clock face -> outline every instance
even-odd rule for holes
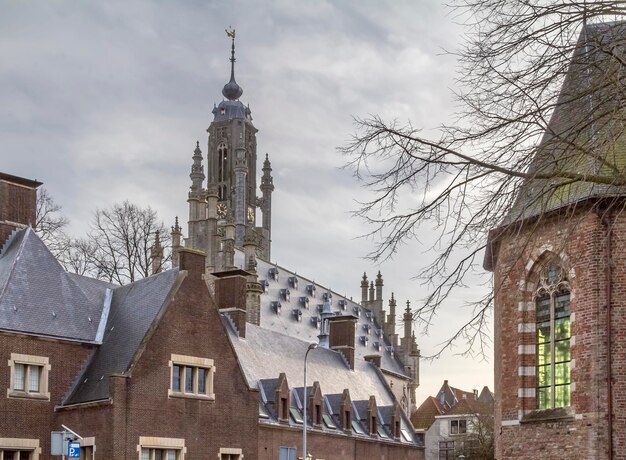
[[[227,208],[226,203],[218,203],[217,208],[217,214],[218,218],[223,219],[226,217],[227,213]]]
[[[254,224],[255,220],[255,216],[254,209],[253,207],[248,207],[247,213],[247,217],[248,223],[253,224]]]

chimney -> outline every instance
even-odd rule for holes
[[[188,271],[188,278],[194,280],[202,280],[204,273],[204,267],[206,255],[204,252],[187,248],[181,248],[179,251],[179,269]]]
[[[0,173],[0,250],[6,240],[16,228],[24,228],[28,226],[35,228],[36,224],[37,194],[37,188],[43,184],[40,182],[3,173]]]
[[[329,336],[329,348],[333,350],[342,352],[348,362],[350,369],[354,370],[355,362],[355,334],[357,318],[351,315],[347,316],[337,316],[328,318]]]
[[[247,278],[250,274],[242,270],[229,270],[212,274],[216,277],[215,284],[215,296],[217,307],[220,312],[225,313],[232,319],[238,331],[240,337],[245,337],[246,333],[246,322],[247,309],[246,305],[247,293]]]

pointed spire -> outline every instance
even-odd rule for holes
[[[194,192],[200,192],[202,188],[205,177],[203,170],[202,161],[203,160],[202,153],[199,147],[199,141],[197,141],[193,156],[192,157],[193,162],[192,164],[190,176],[189,176],[192,182],[191,189]]]
[[[234,29],[231,28],[230,30],[226,29],[226,33],[228,37],[232,39],[231,52],[231,56],[230,60],[231,64],[231,72],[230,81],[223,87],[222,93],[227,99],[232,100],[236,100],[240,98],[243,93],[243,89],[235,82],[234,65],[236,60],[235,57],[235,37],[236,33]]]

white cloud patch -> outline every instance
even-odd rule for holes
[[[408,298],[415,305],[426,289],[410,279],[425,262],[424,246],[406,245],[395,259],[376,265],[361,258],[371,250],[373,242],[356,237],[372,230],[348,214],[367,193],[346,171],[338,168],[346,161],[336,150],[353,133],[352,117],[378,114],[387,118],[410,119],[415,126],[430,129],[449,119],[453,106],[448,88],[454,83],[454,59],[441,53],[456,46],[460,33],[438,1],[299,1],[157,2],[143,1],[80,2],[74,1],[24,2],[4,1],[0,18],[0,151],[2,171],[42,181],[71,219],[73,232],[84,232],[94,210],[126,199],[155,208],[168,226],[177,214],[185,227],[191,158],[197,139],[206,155],[206,129],[210,122],[213,103],[222,101],[221,89],[228,79],[230,44],[223,30],[231,24],[237,31],[236,79],[245,91],[241,101],[250,105],[258,133],[259,159],[268,151],[274,169],[273,252],[276,261],[340,292],[358,297],[363,270],[373,277],[379,268],[384,276],[386,297],[393,291],[401,306]],[[490,364],[465,360],[447,354],[435,363],[422,365],[420,398],[435,393],[444,378],[457,386],[492,384]],[[441,311],[430,336],[417,336],[423,354],[429,354],[451,331],[449,326],[458,314],[458,304]]]

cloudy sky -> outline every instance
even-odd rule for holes
[[[376,113],[387,119],[411,120],[414,125],[428,129],[452,119],[455,59],[442,51],[457,48],[464,30],[439,0],[281,1],[109,1],[105,2],[0,0],[0,171],[42,181],[70,219],[72,234],[84,234],[93,211],[127,199],[143,206],[153,206],[168,226],[177,214],[186,222],[186,196],[190,181],[188,176],[196,140],[205,145],[213,104],[221,102],[221,90],[229,76],[229,41],[223,30],[230,25],[237,30],[236,80],[245,89],[241,100],[250,106],[258,134],[258,155],[270,153],[276,189],[273,196],[273,261],[358,300],[363,271],[373,277],[380,268],[385,280],[385,298],[393,291],[401,306],[407,299],[416,305],[426,293],[425,287],[411,279],[430,255],[419,243],[407,244],[396,258],[379,265],[363,259],[374,243],[357,237],[370,229],[349,214],[364,191],[347,170],[340,169],[346,160],[335,149],[347,142],[354,130],[352,118]],[[457,357],[464,344],[432,362],[423,361],[418,401],[436,393],[443,380],[467,390],[488,385],[493,389],[492,350],[486,359]],[[456,297],[441,312],[428,336],[416,332],[423,355],[433,354],[466,313],[460,306],[465,298]],[[466,295],[471,298],[479,288],[469,288]]]

